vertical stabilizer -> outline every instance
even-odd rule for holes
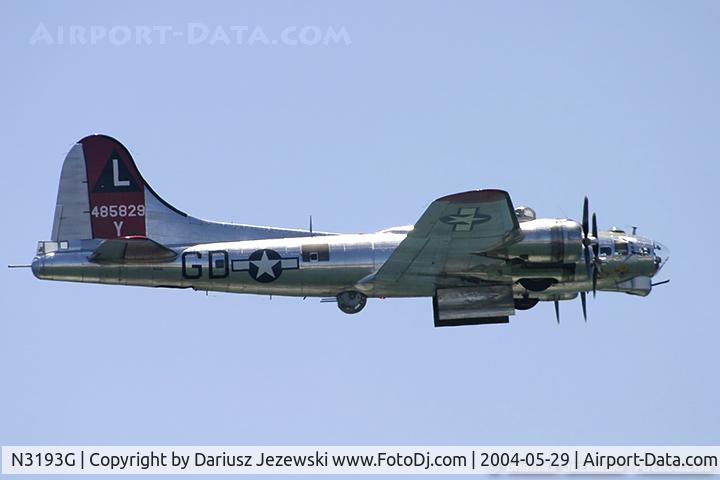
[[[54,241],[121,238],[126,237],[147,237],[163,244],[189,244],[239,240],[305,236],[310,234],[306,230],[284,229],[205,221],[189,216],[166,202],[149,186],[140,173],[129,151],[118,141],[106,135],[92,135],[84,138],[74,145],[67,155],[62,169],[51,238]]]

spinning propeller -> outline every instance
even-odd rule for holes
[[[592,285],[593,297],[596,297],[597,282],[600,266],[598,235],[597,218],[595,213],[592,214],[592,230],[590,229],[589,214],[589,202],[586,196],[583,204],[582,227],[582,232],[583,236],[582,241],[584,247],[583,252],[587,276],[592,279]],[[580,295],[584,320],[587,322],[587,297],[585,291],[581,291]],[[555,299],[554,304],[557,322],[559,323],[559,301]]]
[[[592,277],[593,293],[594,298],[596,294],[597,280],[600,267],[597,219],[596,214],[592,213],[592,231],[590,232],[588,221],[588,215],[589,211],[588,204],[588,198],[584,197],[582,225],[584,252],[584,258],[588,277]],[[590,257],[590,251],[592,248],[592,260]]]

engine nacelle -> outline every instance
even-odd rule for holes
[[[571,220],[539,219],[520,223],[520,227],[523,233],[523,239],[507,248],[507,255],[511,258],[520,258],[529,262],[546,263],[572,263],[582,260],[582,228],[580,224]]]

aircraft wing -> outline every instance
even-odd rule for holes
[[[425,277],[452,274],[460,274],[471,267],[477,258],[476,254],[493,250],[518,241],[521,235],[519,226],[509,194],[501,190],[488,189],[464,192],[443,197],[436,200],[429,206],[417,222],[412,230],[373,277],[373,282],[397,282],[406,277]]]

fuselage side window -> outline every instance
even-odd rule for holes
[[[302,245],[301,250],[301,255],[303,262],[320,262],[329,261],[329,244],[309,244],[307,245]]]

